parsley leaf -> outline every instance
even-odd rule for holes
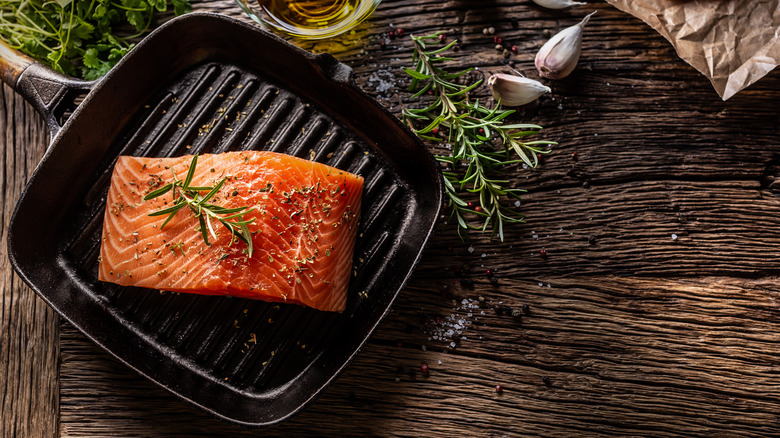
[[[25,53],[57,71],[70,76],[78,75],[87,80],[98,79],[107,73],[133,46],[133,42],[148,31],[155,13],[166,11],[170,2],[177,16],[191,11],[191,0],[54,0],[27,0],[23,2],[16,0],[0,0],[0,37],[12,47]],[[138,32],[131,35],[132,30]]]

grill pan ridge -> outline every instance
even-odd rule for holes
[[[242,425],[259,426],[280,422],[309,405],[346,366],[376,328],[407,281],[433,231],[442,201],[442,182],[439,167],[421,143],[387,111],[355,87],[350,69],[327,55],[310,55],[256,28],[216,14],[194,13],[172,20],[148,36],[105,79],[98,83],[56,136],[21,197],[9,227],[9,257],[20,276],[66,319],[120,360],[177,395],[219,417]],[[363,204],[345,313],[322,312],[304,307],[234,298],[170,293],[97,282],[97,267],[105,200],[113,165],[119,155],[164,157],[198,153],[216,153],[233,150],[270,150],[315,160],[365,177]],[[46,246],[32,249],[25,243],[47,222]],[[153,66],[146,79],[130,81],[136,63]],[[71,181],[67,188],[51,187],[52,179]],[[57,210],[41,217],[47,202]],[[106,112],[109,105],[128,110]]]

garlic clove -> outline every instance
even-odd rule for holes
[[[572,6],[581,5],[585,5],[588,3],[574,1],[570,0],[531,0],[536,4],[543,7],[551,9],[563,9]]]
[[[498,73],[492,75],[487,81],[494,98],[504,105],[511,107],[524,105],[537,99],[545,93],[551,92],[550,88],[535,80],[519,76]]]
[[[579,23],[563,30],[555,35],[543,45],[537,54],[535,60],[535,64],[538,71],[541,76],[548,79],[560,79],[566,77],[573,71],[577,64],[580,57],[583,28],[588,22],[590,17],[597,12],[595,11],[588,15]]]

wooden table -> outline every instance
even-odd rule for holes
[[[667,42],[638,20],[600,2],[567,11],[546,11],[526,1],[472,1],[384,0],[371,20],[335,51],[337,57],[355,69],[358,84],[397,114],[408,97],[400,67],[410,63],[410,40],[401,37],[380,48],[380,37],[395,27],[412,34],[443,30],[464,44],[453,67],[478,66],[482,72],[509,72],[505,61],[483,29],[489,27],[519,51],[510,58],[516,69],[533,77],[533,56],[551,32],[575,23],[590,10],[599,11],[588,26],[580,66],[568,79],[549,83],[554,92],[521,114],[521,120],[544,125],[546,138],[561,142],[539,169],[510,175],[516,185],[527,189],[522,208],[528,224],[510,227],[503,244],[474,233],[468,243],[461,242],[452,226],[441,224],[418,269],[387,319],[355,361],[309,410],[280,426],[262,430],[246,430],[214,419],[143,379],[100,350],[60,319],[11,272],[4,244],[0,254],[2,309],[0,344],[0,437],[84,436],[374,436],[588,436],[592,435],[691,436],[776,436],[780,427],[780,284],[780,200],[773,182],[780,169],[780,74],[776,71],[724,104],[705,79],[677,57]],[[0,234],[5,243],[8,220],[21,189],[45,149],[49,137],[39,116],[6,86],[0,93],[0,140],[2,144]],[[521,321],[483,309],[465,309],[480,298],[530,310]],[[195,8],[242,17],[237,5],[227,0],[195,3]],[[460,336],[440,336],[451,316],[470,323]],[[495,270],[499,285],[492,285],[484,271]],[[320,43],[303,45],[313,51],[329,48]],[[422,362],[431,367],[427,376],[420,372]]]

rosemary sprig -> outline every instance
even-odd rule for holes
[[[231,232],[230,246],[236,238],[246,243],[248,257],[252,258],[253,250],[252,236],[247,226],[256,219],[244,220],[243,215],[255,210],[247,207],[227,208],[207,202],[217,194],[228,178],[224,177],[217,185],[212,187],[191,185],[197,163],[198,155],[196,154],[192,160],[187,174],[184,180],[179,180],[173,171],[173,181],[147,194],[143,199],[148,200],[161,196],[169,192],[173,192],[173,206],[150,213],[149,216],[168,216],[160,227],[160,231],[183,207],[189,207],[199,221],[199,228],[206,245],[211,246],[207,234],[211,234],[216,240],[217,236],[211,221],[217,220]],[[200,194],[207,191],[206,195]]]
[[[469,94],[483,83],[481,79],[469,85],[463,85],[453,81],[471,72],[473,67],[453,74],[444,70],[438,65],[454,59],[440,55],[455,45],[457,41],[432,49],[427,46],[440,42],[440,32],[428,35],[411,35],[414,46],[413,62],[414,68],[403,68],[412,79],[410,87],[413,99],[431,93],[434,101],[424,108],[415,109],[403,108],[403,118],[420,138],[441,143],[442,137],[436,136],[442,128],[452,148],[452,155],[437,155],[436,159],[444,165],[445,188],[450,217],[456,220],[460,237],[469,230],[491,231],[492,236],[498,234],[500,241],[504,239],[503,224],[524,222],[524,215],[502,204],[503,199],[514,198],[519,199],[523,189],[507,187],[509,180],[499,177],[504,167],[523,162],[530,167],[538,166],[537,154],[549,153],[549,146],[558,143],[544,140],[526,141],[527,137],[537,134],[542,127],[534,124],[509,123],[505,120],[516,111],[499,109],[500,101],[492,109],[481,105],[479,100],[470,101]],[[479,206],[474,208],[462,197],[463,192],[477,194]],[[473,225],[470,219],[476,216],[481,225]]]

